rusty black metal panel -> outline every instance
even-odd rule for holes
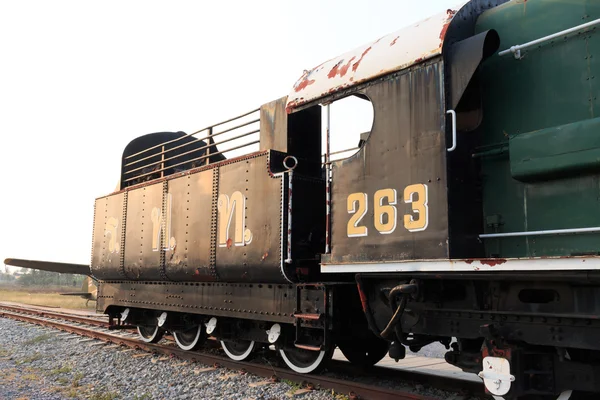
[[[165,272],[169,280],[178,281],[211,281],[216,280],[210,269],[210,250],[211,242],[210,237],[213,188],[213,170],[206,170],[167,181],[168,187],[166,219],[166,231],[169,242],[169,246],[165,250],[166,259]]]
[[[275,150],[283,152],[288,152],[288,134],[287,129],[288,119],[288,115],[285,108],[287,97],[283,97],[261,106],[260,111],[260,150]]]
[[[286,323],[294,323],[293,315],[296,304],[296,291],[295,286],[284,284],[241,284],[219,283],[187,283],[119,281],[115,282],[102,282],[96,310],[104,312],[111,306],[141,308],[180,312],[184,309],[190,313],[214,316],[221,316]]]
[[[255,157],[224,165],[219,167],[219,172],[216,263],[216,269],[220,280],[230,282],[286,282],[281,270],[281,255],[282,179],[271,175],[268,163],[268,154],[261,154]]]
[[[330,257],[324,257],[325,262],[338,263],[448,258],[448,225],[446,179],[445,111],[442,62],[438,61],[432,64],[406,71],[367,88],[366,93],[374,105],[374,123],[372,132],[365,146],[356,154],[348,159],[333,163],[332,206],[332,252]]]
[[[95,277],[99,279],[120,279],[124,277],[122,273],[120,260],[121,256],[123,236],[122,233],[124,193],[117,194],[97,199],[95,205],[94,226],[91,265],[91,270]]]
[[[163,218],[162,212],[163,194],[163,183],[156,184],[132,190],[128,192],[126,224],[126,234],[124,266],[124,271],[127,278],[135,280],[151,280],[166,279],[161,274],[160,254],[161,246],[161,237]]]

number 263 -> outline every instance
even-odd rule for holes
[[[426,184],[415,184],[405,187],[403,195],[403,201],[407,204],[411,204],[412,213],[403,216],[404,227],[410,232],[415,232],[424,231],[428,225],[428,189]],[[376,230],[381,234],[390,234],[395,231],[397,224],[397,190],[389,188],[376,191],[374,195],[374,225]],[[349,195],[347,201],[347,209],[348,213],[353,214],[348,222],[347,229],[347,237],[360,237],[368,235],[368,228],[360,223],[368,211],[368,195],[365,193],[357,192]]]

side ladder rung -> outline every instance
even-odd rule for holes
[[[321,346],[306,345],[300,344],[296,344],[295,342],[295,347],[306,350],[313,351],[320,351],[322,350]]]
[[[323,314],[309,313],[306,313],[302,314],[294,314],[294,318],[305,320],[319,320],[322,318]]]

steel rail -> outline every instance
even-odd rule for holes
[[[161,354],[207,365],[213,365],[243,371],[265,377],[290,380],[304,383],[309,387],[325,389],[332,389],[338,392],[347,393],[352,398],[379,400],[434,400],[438,398],[399,390],[385,388],[324,376],[300,374],[288,369],[262,364],[234,361],[226,357],[204,353],[185,351],[173,346],[145,343],[138,339],[116,335],[112,332],[108,333],[95,330],[91,327],[83,327],[46,319],[38,315],[23,314],[13,311],[0,311],[0,317],[3,317],[44,326],[48,326],[56,329],[155,354]],[[398,377],[404,375],[403,379],[420,376],[410,380],[430,384],[432,380],[439,384],[438,377],[407,371],[398,371],[387,368],[375,367],[372,372],[374,377]],[[472,385],[468,382],[450,378],[440,378],[446,385],[450,384],[453,390],[469,391],[477,395],[481,394],[481,385]],[[350,363],[338,361],[332,363],[338,368],[344,370],[348,373],[352,373]],[[26,309],[21,312],[28,312],[32,309]],[[10,306],[16,309],[20,307]]]
[[[57,318],[77,323],[82,323],[99,327],[106,328],[110,327],[108,321],[103,321],[97,318],[92,317],[88,317],[56,311],[50,311],[21,307],[12,305],[0,304],[0,310],[5,310],[13,312],[25,313],[31,315],[39,316],[40,317]]]

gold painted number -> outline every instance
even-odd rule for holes
[[[405,188],[404,193],[404,202],[410,204],[411,204],[413,214],[409,215],[404,215],[404,225],[408,231],[413,232],[424,231],[428,225],[428,191],[427,185],[421,184],[414,184],[416,185],[411,185]]]
[[[411,209],[411,213],[403,216],[404,227],[410,232],[415,232],[424,231],[428,226],[428,187],[424,184],[415,184],[407,186],[404,190],[403,195],[404,203],[410,204]],[[397,224],[397,205],[398,199],[397,191],[391,188],[387,188],[376,191],[374,195],[374,227],[381,234],[391,234],[396,230]],[[362,237],[368,235],[368,228],[360,224],[368,210],[368,195],[365,193],[351,193],[347,200],[347,212],[352,215],[347,225],[347,237]]]
[[[396,216],[397,210],[395,206],[397,202],[397,193],[395,189],[382,189],[374,193],[374,224],[376,229],[382,234],[391,234],[396,228],[397,217]],[[384,199],[387,199],[388,204],[384,205]]]
[[[368,204],[368,198],[366,193],[353,193],[348,196],[347,203],[347,212],[354,215],[350,218],[347,227],[347,233],[348,237],[358,237],[367,236],[368,232],[368,227],[358,225],[367,212]]]

